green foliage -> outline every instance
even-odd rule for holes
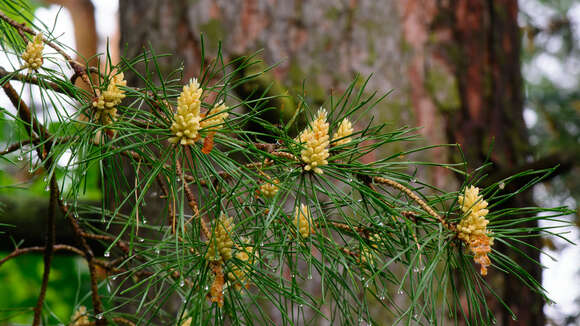
[[[0,296],[0,324],[7,322],[25,324],[30,322],[31,310],[36,301],[42,278],[43,262],[42,255],[21,256],[16,260],[6,263],[0,270],[0,279],[4,280],[0,284],[0,293],[5,294]],[[88,284],[88,272],[80,257],[63,256],[56,258],[51,275],[51,286],[47,292],[46,305],[49,324],[67,323],[71,314],[75,302],[91,303],[78,295],[90,291]],[[0,252],[1,257],[7,256],[8,252]]]
[[[384,97],[364,92],[368,80],[358,78],[341,94],[327,98],[329,131],[321,132],[323,122],[313,122],[315,110],[305,98],[294,99],[269,93],[268,83],[260,82],[265,69],[254,56],[241,57],[225,63],[219,52],[215,61],[203,62],[198,79],[203,91],[201,111],[211,118],[216,104],[226,102],[229,115],[220,126],[205,126],[198,130],[201,139],[187,146],[170,142],[183,87],[178,70],[167,76],[159,73],[158,57],[151,49],[136,58],[125,58],[117,65],[112,65],[109,58],[93,77],[91,92],[75,87],[66,73],[43,68],[32,72],[8,72],[1,82],[34,77],[41,89],[39,109],[30,113],[40,122],[4,110],[7,121],[28,133],[18,133],[19,151],[31,156],[28,167],[58,181],[59,193],[53,184],[50,190],[54,206],[59,206],[66,217],[56,220],[56,225],[71,224],[80,239],[97,239],[105,249],[103,257],[93,257],[84,245],[79,248],[91,269],[91,290],[82,290],[72,305],[86,304],[90,297],[94,308],[88,317],[96,323],[123,324],[126,319],[136,324],[180,324],[192,317],[192,324],[302,324],[326,321],[335,324],[381,323],[369,309],[370,303],[379,304],[393,323],[443,324],[465,318],[470,324],[489,325],[495,320],[485,296],[496,294],[473,262],[473,245],[459,239],[455,225],[464,218],[458,199],[468,185],[477,184],[485,177],[478,171],[469,175],[464,164],[446,165],[406,160],[410,154],[435,147],[416,148],[382,157],[370,157],[381,148],[417,139],[413,129],[395,128],[365,118]],[[530,220],[547,219],[556,221],[569,210],[532,207],[519,209],[502,206],[505,202],[540,181],[553,170],[522,172],[481,189],[482,199],[489,203],[489,236],[509,247],[539,233],[557,234],[558,229],[517,227]],[[444,167],[465,177],[465,184],[458,191],[441,190],[418,180],[411,172],[419,166],[426,168]],[[495,250],[489,254],[495,273],[513,273],[534,290],[545,295],[541,285],[510,258]],[[348,118],[356,128],[345,145],[324,144],[324,136],[333,138],[343,120]],[[116,109],[107,111],[109,124],[95,103],[113,93],[112,84],[126,96]],[[320,163],[323,174],[305,170],[307,155],[328,149],[327,164]],[[276,103],[293,103],[298,108],[293,116],[266,118],[264,114]],[[305,114],[318,145],[312,145],[305,132],[295,139],[298,114]],[[137,76],[144,87],[114,82],[120,72]],[[98,186],[103,196],[96,206],[79,200]],[[264,196],[262,185],[275,184],[279,190],[272,196]],[[518,179],[531,180],[518,190],[504,190]],[[45,316],[58,308],[56,302],[46,301]],[[249,96],[236,96],[233,90],[248,86]],[[67,156],[69,161],[64,167],[54,163]],[[244,129],[250,123],[258,125],[261,129]],[[68,64],[60,58],[52,58],[62,66]],[[233,226],[228,228],[225,217],[232,218]],[[20,114],[27,108],[16,102]],[[99,182],[90,178],[97,173]]]

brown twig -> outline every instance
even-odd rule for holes
[[[28,74],[27,75],[18,73],[10,72],[6,70],[2,67],[0,67],[0,78],[4,77],[9,76],[10,80],[16,80],[22,82],[41,86],[44,88],[48,88],[56,92],[72,97],[74,97],[72,93],[66,89],[62,87],[56,83],[42,79],[40,79],[35,76]]]
[[[377,183],[384,184],[391,187],[401,191],[414,201],[420,206],[429,214],[435,218],[445,227],[450,230],[455,231],[455,226],[451,224],[446,221],[426,203],[418,196],[409,189],[401,184],[393,180],[387,178],[381,177],[374,177],[373,181]]]
[[[111,236],[105,235],[100,235],[89,233],[82,232],[82,238],[97,240],[113,242],[117,239],[116,238]],[[115,242],[116,246],[120,248],[123,252],[128,253],[129,251],[129,246],[126,242],[122,240],[119,240]]]
[[[38,326],[41,320],[42,310],[48,284],[51,266],[54,251],[55,233],[56,233],[55,224],[57,204],[57,200],[59,195],[56,177],[53,175],[50,180],[50,192],[49,211],[47,217],[47,228],[46,243],[44,253],[44,269],[40,292],[37,299],[37,303],[34,309],[33,325]]]
[[[176,160],[176,171],[177,173],[183,181],[183,185],[184,189],[188,202],[188,206],[192,209],[194,216],[197,216],[199,218],[201,227],[204,234],[208,239],[211,237],[211,233],[204,218],[199,213],[199,209],[194,195],[189,186],[185,181],[184,174],[179,160]]]
[[[0,260],[0,267],[5,263],[11,259],[19,256],[25,254],[39,252],[44,252],[46,247],[38,246],[34,246],[36,247],[18,248],[13,251],[8,255]],[[82,256],[84,255],[83,251],[75,247],[68,245],[60,244],[53,245],[53,252],[60,251],[69,251]]]

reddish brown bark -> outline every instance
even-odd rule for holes
[[[436,121],[436,116],[444,117],[442,121],[449,142],[460,144],[470,167],[477,167],[485,162],[492,145],[491,158],[494,171],[514,171],[518,165],[524,163],[528,154],[528,142],[523,117],[522,79],[520,69],[520,39],[517,17],[518,8],[516,0],[489,1],[477,0],[433,1],[408,1],[400,8],[406,38],[412,46],[413,58],[409,66],[409,74],[414,96],[413,103],[420,119]],[[530,290],[512,275],[503,275],[503,299],[519,318],[515,320],[496,303],[491,305],[497,309],[496,316],[502,325],[544,325],[543,298]],[[456,89],[459,101],[454,107],[444,107],[444,103],[438,103],[433,92],[428,92],[426,77],[435,66],[434,62],[444,64],[445,77],[455,81]],[[497,249],[509,255],[541,283],[541,268],[498,244]],[[521,207],[534,205],[529,194],[522,194],[506,205],[512,207]],[[538,260],[539,253],[521,245],[518,249]],[[539,240],[529,239],[527,243],[540,248]],[[428,136],[432,130],[426,129]]]

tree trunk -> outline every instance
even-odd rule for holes
[[[521,39],[517,22],[518,5],[516,0],[493,1],[489,0],[459,0],[442,2],[433,0],[429,1],[408,1],[400,6],[406,39],[412,46],[412,59],[408,70],[415,95],[413,99],[416,110],[430,115],[424,120],[439,121],[438,115],[443,117],[441,127],[445,129],[449,143],[460,144],[469,166],[475,168],[486,162],[489,152],[494,174],[501,174],[506,171],[516,172],[529,158],[529,145],[523,117],[523,102],[520,57],[520,45]],[[502,325],[544,325],[543,298],[530,290],[511,274],[504,274],[502,297],[519,319],[514,321],[504,309],[499,309],[497,317]],[[508,255],[541,283],[541,268],[511,250],[497,246],[497,248]],[[530,193],[524,193],[505,205],[511,207],[525,207],[534,205]],[[539,252],[524,246],[515,247],[539,262]],[[540,249],[541,245],[539,238],[529,239],[525,242]],[[533,227],[538,225],[534,222],[523,227]],[[451,161],[461,161],[457,157]]]

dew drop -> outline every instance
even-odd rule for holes
[[[414,319],[417,319],[419,316],[416,312],[413,316]]]
[[[155,250],[154,250],[156,255],[159,255],[160,253],[160,249],[159,248],[155,248]]]
[[[18,161],[22,161],[23,159],[24,158],[20,155],[18,155],[17,159]]]
[[[413,183],[416,183],[418,181],[416,180],[418,179],[415,178],[411,179],[412,184]]]
[[[50,191],[50,187],[51,186],[47,185],[44,190],[47,192]]]
[[[417,273],[421,271],[420,268],[416,267],[414,267],[413,270],[414,273]]]
[[[303,308],[304,305],[303,304],[299,304],[299,308]]]
[[[142,221],[143,224],[147,224],[148,222],[148,220],[144,218]]]
[[[144,242],[144,238],[140,238],[139,237],[138,242],[143,243]]]
[[[517,317],[515,315],[512,315],[512,320],[515,320],[513,321],[517,320]]]
[[[151,195],[151,197],[157,197],[158,195],[158,193],[156,192],[152,192]]]
[[[313,278],[312,274],[308,274],[307,278],[308,280],[312,280]]]
[[[503,182],[498,185],[498,186],[500,190],[503,190],[505,187],[505,182],[504,184]]]
[[[176,182],[179,182],[177,183],[181,182],[181,178],[179,176],[177,179],[176,177]]]
[[[295,278],[296,276],[295,272],[294,274],[293,272],[291,275],[292,278]]]
[[[384,301],[385,300],[385,296],[383,295],[382,294],[379,298],[380,301]]]
[[[104,316],[102,315],[104,314],[100,313],[95,316],[97,318],[95,319],[102,320]]]
[[[182,279],[181,281],[180,279],[179,286],[182,287],[185,285],[185,281]]]
[[[383,222],[380,222],[379,221],[378,226],[383,227],[384,225],[384,223]]]
[[[110,252],[109,251],[105,251],[104,253],[104,257],[108,258],[109,256],[110,258]]]
[[[352,178],[348,178],[348,182],[351,183],[353,182],[353,179]]]
[[[204,288],[205,291],[208,291],[209,290],[209,286],[207,284]]]
[[[397,292],[397,294],[402,295],[404,294],[403,290],[399,289]]]
[[[48,177],[46,175],[43,179],[43,182],[47,182],[48,181]]]

